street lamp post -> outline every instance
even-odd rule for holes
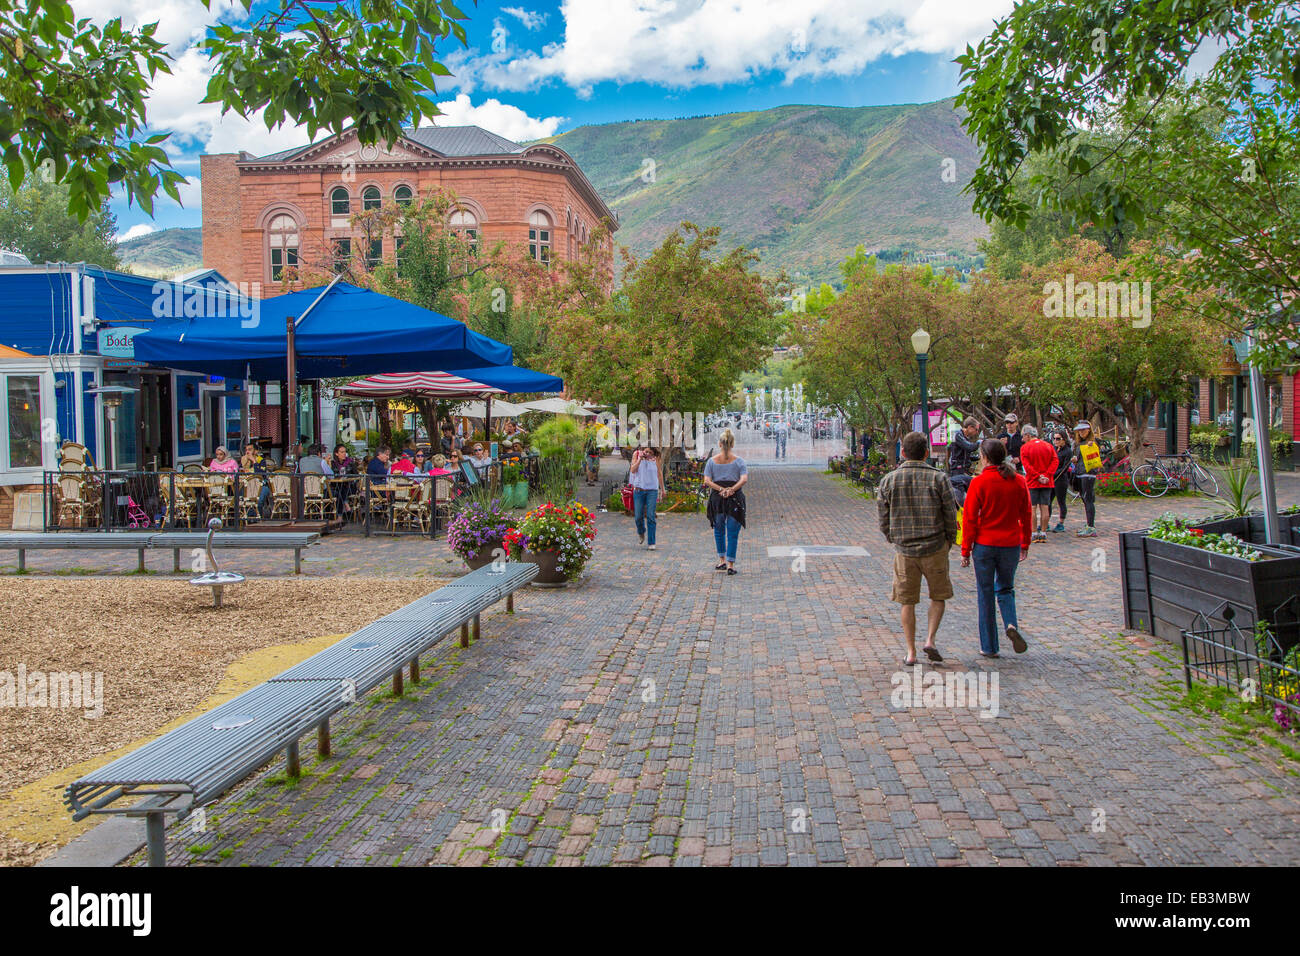
[[[931,342],[931,335],[922,328],[918,328],[911,336],[911,343],[918,362],[920,382],[920,404],[922,425],[921,430],[928,444],[930,439],[927,379],[927,370],[928,354]]]

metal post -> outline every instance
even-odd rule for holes
[[[927,371],[928,353],[917,356],[920,378],[921,433],[926,437],[927,449],[930,440]]]
[[[1236,458],[1241,457],[1243,407],[1245,403],[1244,377],[1236,374],[1233,378],[1233,405],[1232,434],[1230,444],[1230,458]]]
[[[409,675],[412,683],[418,683],[420,680],[420,669],[418,656],[411,658],[409,669]]]
[[[331,743],[329,718],[326,718],[318,724],[317,733],[317,742],[318,754],[321,758],[330,756],[331,750]]]
[[[153,811],[145,814],[146,834],[146,841],[148,849],[148,865],[152,867],[165,867],[166,863],[165,838],[165,817],[161,811]]]
[[[400,667],[393,673],[392,682],[392,689],[394,696],[401,696],[404,692],[403,674]]]
[[[1275,545],[1281,542],[1281,525],[1277,510],[1276,488],[1274,481],[1268,402],[1262,371],[1255,360],[1250,360],[1250,383],[1260,487],[1261,502],[1264,509],[1265,543]],[[1248,330],[1246,334],[1247,348],[1253,350],[1254,342],[1252,333]]]
[[[514,593],[512,592],[507,595],[507,613],[514,613]]]
[[[477,613],[473,618],[472,635],[474,641],[479,641],[481,632],[480,625],[480,617]]]
[[[461,629],[460,646],[463,648],[468,648],[470,644],[469,627],[467,622],[461,624]]]
[[[289,777],[298,778],[301,774],[301,769],[298,740],[294,740],[287,745],[286,750],[286,772]]]

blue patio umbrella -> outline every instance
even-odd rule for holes
[[[473,330],[455,319],[383,294],[336,281],[329,286],[305,290],[258,301],[251,315],[208,315],[186,319],[137,334],[134,339],[135,359],[152,364],[206,374],[263,381],[281,380],[287,377],[288,319],[294,318],[295,378],[306,379],[434,369],[477,369],[512,365],[512,348]]]

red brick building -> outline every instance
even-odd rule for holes
[[[560,148],[542,143],[525,147],[477,127],[430,127],[412,129],[389,151],[381,145],[360,146],[352,131],[312,144],[257,158],[245,153],[201,156],[204,267],[216,269],[232,282],[255,283],[278,293],[283,269],[329,261],[337,252],[393,260],[395,238],[388,235],[366,250],[348,221],[354,213],[391,201],[403,202],[441,188],[455,195],[460,203],[448,223],[481,243],[495,244],[499,239],[526,249],[541,261],[572,259],[602,219],[616,230],[617,220],[571,157]]]

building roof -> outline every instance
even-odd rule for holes
[[[427,126],[416,128],[406,128],[402,131],[405,137],[442,155],[452,157],[516,154],[524,152],[524,146],[476,126]],[[283,162],[291,159],[318,144],[308,144],[256,158],[258,162]]]

